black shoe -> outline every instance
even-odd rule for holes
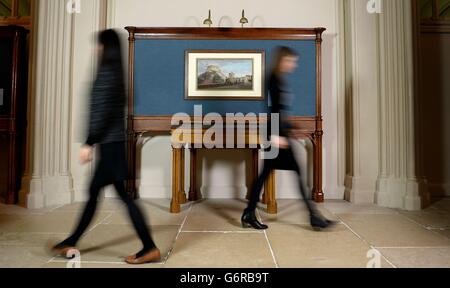
[[[241,219],[242,224],[243,228],[253,228],[259,230],[263,230],[268,229],[268,226],[259,222],[258,219],[257,219],[254,211],[248,212],[249,211],[245,211]]]
[[[315,215],[311,215],[310,219],[311,225],[312,226],[314,230],[319,230],[329,228],[335,225],[337,223],[333,221],[327,219],[322,216]]]

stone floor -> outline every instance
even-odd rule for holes
[[[259,215],[270,227],[268,231],[243,230],[240,225],[240,215],[246,203],[242,200],[209,200],[183,205],[182,213],[174,215],[168,212],[169,200],[151,200],[138,202],[146,212],[155,240],[164,255],[161,263],[138,266],[147,268],[178,267],[186,268],[195,267],[241,267],[245,268],[260,267],[265,268],[284,267],[365,267],[378,264],[382,267],[450,267],[450,199],[443,199],[422,212],[409,212],[383,208],[372,205],[355,205],[342,201],[329,201],[318,206],[326,216],[340,222],[331,231],[315,232],[308,225],[308,215],[302,203],[295,200],[280,200],[278,204],[280,213],[275,216],[266,214],[262,208],[258,210]],[[46,252],[46,244],[63,239],[71,231],[83,205],[78,203],[60,207],[38,210],[29,210],[14,206],[0,205],[0,267],[77,267],[77,262],[53,257]],[[103,200],[94,222],[80,243],[80,267],[130,268],[123,261],[123,257],[140,249],[140,243],[134,232],[121,203],[115,199]]]

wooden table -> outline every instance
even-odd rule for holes
[[[201,193],[197,190],[197,153],[199,149],[204,149],[206,144],[212,144],[204,142],[204,136],[207,128],[203,128],[202,130],[197,132],[192,129],[187,129],[172,128],[171,138],[172,148],[172,199],[170,209],[171,213],[179,213],[181,209],[180,205],[192,201],[200,200],[202,197]],[[252,180],[252,184],[258,176],[259,170],[259,152],[261,145],[258,135],[251,132],[248,128],[245,132],[245,147],[241,148],[230,148],[234,150],[250,150],[252,154]],[[262,199],[262,203],[267,204],[267,212],[270,214],[277,214],[277,203],[275,197],[275,172],[272,172],[265,184],[264,189],[264,193]],[[189,182],[190,186],[188,196],[186,196],[185,185],[185,149],[187,145],[189,147],[190,155],[190,180]],[[252,187],[248,187],[247,200],[249,198]],[[236,131],[233,139],[237,139]],[[228,149],[226,148],[212,148],[215,149]],[[233,146],[237,147],[236,142]],[[228,136],[224,133],[224,137]]]

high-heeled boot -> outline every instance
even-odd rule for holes
[[[257,218],[256,219],[255,211],[249,211],[245,210],[242,216],[241,220],[243,228],[253,228],[259,230],[263,230],[268,229],[268,226],[259,222]]]

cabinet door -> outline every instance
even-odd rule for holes
[[[0,165],[0,203],[5,203],[7,198],[8,179],[9,171],[8,159],[9,155],[9,139],[7,134],[5,133],[1,133],[0,131],[0,160],[1,158]]]
[[[13,50],[12,52],[13,44],[13,39],[10,37],[0,36],[0,117],[9,115],[11,113],[10,108],[11,110],[11,102],[12,64]]]
[[[17,26],[0,26],[0,163],[0,202],[6,202],[8,204],[15,204],[18,199],[18,192],[20,188],[21,179],[23,172],[25,153],[26,119],[27,103],[26,99],[27,85],[27,58],[26,42],[27,30]]]

